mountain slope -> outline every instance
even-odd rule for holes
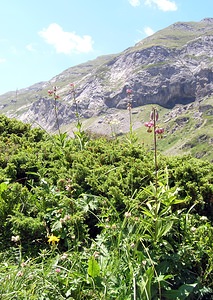
[[[129,131],[127,105],[129,100],[126,93],[127,88],[131,88],[133,92],[132,99],[134,128],[139,134],[144,132],[141,125],[148,116],[145,106],[152,104],[159,105],[161,109],[161,120],[168,127],[169,137],[177,135],[179,123],[181,123],[181,130],[185,128],[185,124],[191,124],[187,130],[189,139],[190,130],[194,125],[197,129],[193,132],[192,137],[198,130],[207,128],[207,138],[201,142],[209,143],[212,147],[211,125],[212,113],[213,67],[213,19],[208,18],[198,22],[178,22],[160,31],[118,54],[99,57],[94,60],[68,69],[53,78],[48,82],[42,82],[17,92],[11,92],[0,96],[0,105],[3,113],[30,123],[37,124],[50,131],[56,131],[57,125],[53,99],[49,98],[47,91],[53,86],[57,86],[57,94],[61,96],[58,102],[58,121],[64,130],[71,131],[76,121],[76,104],[70,91],[70,82],[75,84],[78,107],[84,126],[92,131],[103,134],[112,134],[113,129],[117,133]],[[195,146],[184,146],[188,142],[180,143],[180,138],[170,142],[170,146],[166,145],[167,136],[165,143],[161,141],[162,149],[170,153],[182,153],[196,148],[198,142],[188,143]],[[175,121],[175,118],[191,120],[187,122]],[[204,150],[199,156],[208,156]],[[209,109],[205,110],[206,104]],[[189,116],[185,116],[186,112]]]

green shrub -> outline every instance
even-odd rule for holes
[[[158,169],[156,173],[153,153],[135,142],[124,140],[111,140],[100,137],[96,139],[90,139],[82,132],[73,139],[69,139],[66,134],[49,135],[40,129],[31,129],[28,125],[0,116],[0,147],[3,153],[0,158],[0,296],[4,299],[67,299],[154,299],[210,299],[213,288],[212,283],[213,263],[212,259],[213,221],[213,164],[187,156],[169,158],[158,154]],[[51,235],[59,242],[52,243],[47,241]]]

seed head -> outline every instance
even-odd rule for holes
[[[124,216],[127,218],[130,218],[131,216],[131,212],[125,212]]]

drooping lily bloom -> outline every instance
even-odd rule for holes
[[[152,131],[152,127],[154,126],[154,122],[152,121],[148,121],[150,122],[146,122],[144,123],[145,127],[149,128],[147,130],[147,132],[151,133]]]
[[[53,90],[48,90],[48,92],[49,96],[53,96],[55,100],[60,98],[60,96],[56,94],[57,87],[55,86],[54,85]]]
[[[144,123],[145,127],[146,127],[150,128],[154,126],[154,123],[151,121],[147,122]]]
[[[52,90],[48,90],[48,94],[51,95],[55,92]]]
[[[152,121],[148,121],[150,122],[146,122],[144,123],[145,127],[153,127],[154,125]]]
[[[157,128],[155,131],[156,134],[163,134],[164,132],[164,128]]]
[[[133,90],[132,92],[132,89],[127,89],[126,92],[128,95],[132,94]]]
[[[163,138],[164,128],[156,128],[155,132],[158,136],[158,138]]]

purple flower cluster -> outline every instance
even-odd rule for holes
[[[154,108],[153,108],[150,114],[150,121],[144,123],[145,127],[147,127],[147,132],[151,133],[153,130],[154,128],[154,133],[158,135],[159,138],[163,138],[164,128],[158,127],[156,124],[156,123],[158,120],[159,116],[158,111]]]
[[[55,85],[52,90],[48,90],[48,92],[49,96],[53,96],[55,100],[60,98],[60,96],[56,94],[57,87]]]

